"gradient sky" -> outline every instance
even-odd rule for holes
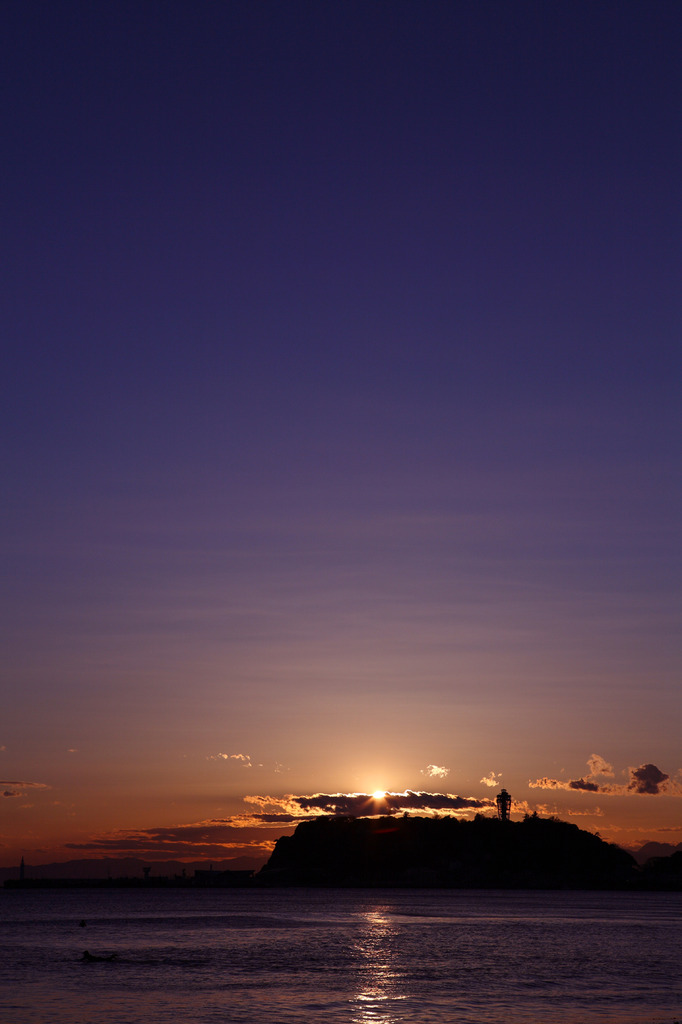
[[[556,813],[621,844],[682,840],[681,548],[682,9],[678,3],[383,0],[80,3],[25,0],[0,11],[2,168],[2,714],[0,721],[0,864],[134,853],[147,857],[260,854],[302,814],[385,809],[358,795],[390,790],[393,808],[474,814],[506,786],[521,812]]]

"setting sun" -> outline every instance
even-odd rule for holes
[[[374,800],[380,800],[384,799],[386,795],[386,791],[382,790],[375,790],[372,795]]]

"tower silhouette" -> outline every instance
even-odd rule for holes
[[[496,798],[498,813],[498,818],[503,821],[509,821],[512,799],[509,793],[503,788]]]

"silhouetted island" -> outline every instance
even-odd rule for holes
[[[293,835],[279,839],[269,860],[256,877],[257,884],[279,886],[527,888],[605,889],[639,887],[643,879],[634,858],[622,849],[559,819],[528,816],[520,823],[478,816],[470,822],[449,818],[404,817],[355,818],[322,817],[299,825]]]

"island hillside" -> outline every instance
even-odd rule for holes
[[[322,817],[300,824],[292,836],[280,837],[268,861],[256,878],[261,885],[380,886],[492,888],[621,888],[636,884],[638,869],[633,857],[618,847],[559,819],[528,816],[519,823],[478,816],[470,822],[449,818],[404,817],[359,818]]]

